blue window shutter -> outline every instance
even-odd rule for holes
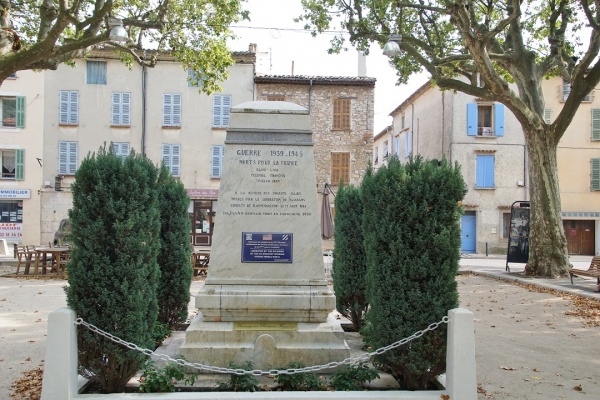
[[[471,103],[467,104],[467,134],[470,136],[476,136],[477,132],[477,104],[475,103]]]
[[[58,174],[75,174],[77,167],[77,162],[78,142],[72,142],[61,141],[59,144],[59,167]]]
[[[171,126],[172,124],[172,95],[170,94],[163,94],[163,126]],[[163,154],[164,156],[164,151]]]
[[[120,125],[121,121],[121,93],[117,92],[113,92],[112,99],[112,112],[111,125]]]
[[[182,103],[182,99],[180,94],[173,94],[172,96],[173,102],[172,117],[173,125],[176,126],[181,126]]]
[[[478,155],[476,159],[476,188],[494,188],[494,165],[495,163],[494,156],[490,155]]]
[[[220,145],[215,146],[211,146],[211,178],[220,178],[222,171],[222,162],[224,146]]]
[[[68,119],[67,123],[69,124],[78,125],[78,91],[69,91],[68,94],[68,103],[69,101],[68,110]]]
[[[23,96],[17,96],[16,99],[16,127],[19,128],[24,128],[25,126],[25,97]]]
[[[15,180],[20,181],[24,180],[24,166],[25,162],[24,157],[25,150],[23,149],[18,149],[14,152],[16,153],[15,172]]]
[[[494,124],[495,124],[494,128],[494,132],[495,136],[504,136],[504,105],[502,104],[495,104],[494,107]]]

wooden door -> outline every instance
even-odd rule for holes
[[[574,255],[595,255],[595,247],[594,243],[595,239],[595,222],[590,220],[564,220],[563,223],[564,232],[567,240],[568,253]]]

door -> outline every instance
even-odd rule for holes
[[[476,219],[475,215],[463,215],[461,221],[461,253],[476,253]]]
[[[198,246],[210,246],[212,243],[212,235],[214,224],[215,213],[213,209],[213,201],[209,200],[194,200],[194,211],[192,217],[192,233],[193,245]]]
[[[564,220],[563,223],[564,232],[567,240],[568,252],[569,254],[578,255],[595,255],[595,250],[594,240],[595,238],[595,228],[594,221],[590,220],[585,221],[581,220]]]

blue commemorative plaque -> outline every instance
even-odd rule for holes
[[[288,233],[242,232],[242,263],[292,263],[293,259],[293,253],[292,249],[293,239],[293,233]]]

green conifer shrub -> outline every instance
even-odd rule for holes
[[[188,306],[190,299],[190,287],[192,276],[191,253],[192,249],[189,236],[190,228],[190,222],[188,208],[190,200],[182,183],[172,177],[167,168],[163,166],[160,171],[158,183],[158,194],[160,213],[160,241],[161,247],[157,257],[161,273],[161,277],[158,287],[158,321],[171,327],[174,323],[185,322],[188,315]]]
[[[375,349],[394,343],[441,320],[449,310],[458,306],[458,293],[455,279],[460,255],[460,230],[459,221],[462,210],[459,204],[465,193],[465,185],[458,165],[453,166],[444,161],[425,161],[418,156],[403,165],[393,156],[387,164],[374,173],[369,169],[362,184],[365,208],[363,224],[367,257],[367,297],[371,307],[366,315],[365,341]],[[375,362],[386,366],[406,389],[419,390],[431,388],[437,376],[445,371],[446,351],[446,324],[413,341],[376,357]]]
[[[362,225],[363,211],[363,203],[360,196],[359,189],[353,186],[343,186],[339,188],[335,201],[335,245],[333,253],[333,285],[336,298],[336,306],[338,311],[352,322],[357,331],[361,329],[368,306],[366,299],[366,258],[364,249]]]
[[[124,160],[113,153],[111,148],[107,150],[106,145],[95,153],[89,154],[82,162],[75,175],[76,181],[72,186],[73,206],[69,213],[72,229],[73,251],[67,267],[68,272],[67,303],[83,320],[124,340],[145,348],[153,348],[153,332],[158,310],[156,290],[159,271],[157,260],[160,224],[157,200],[157,183],[158,169],[146,158],[133,152]],[[79,359],[80,371],[96,383],[100,391],[107,393],[123,391],[126,383],[141,367],[146,357],[142,354],[115,343],[83,327],[78,328]]]

